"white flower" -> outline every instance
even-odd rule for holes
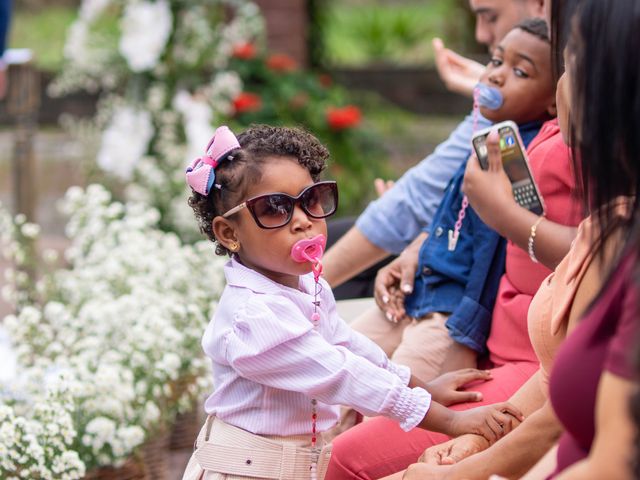
[[[172,29],[172,16],[170,7],[167,1],[160,0],[156,2],[148,2],[130,3],[126,6],[124,16],[121,23],[122,33],[119,45],[120,52],[125,58],[130,68],[135,72],[140,72],[152,69],[157,63],[159,58],[164,50]]]
[[[184,126],[187,139],[187,150],[185,162],[186,164],[203,153],[214,132],[212,125],[212,110],[203,99],[199,99],[191,95],[184,90],[177,93],[173,101],[174,108],[183,115],[184,121]]]
[[[21,232],[26,238],[33,239],[37,237],[40,232],[40,226],[36,224],[28,222],[24,223],[21,227]]]
[[[150,113],[146,111],[126,106],[115,110],[111,123],[103,134],[101,147],[97,159],[97,163],[103,170],[112,173],[125,180],[130,179],[136,164],[145,153],[154,132]]]

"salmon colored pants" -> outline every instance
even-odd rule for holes
[[[415,463],[425,449],[448,440],[446,435],[427,431],[420,428],[415,428],[409,432],[402,431],[396,422],[382,417],[376,417],[352,428],[333,439],[332,454],[325,480],[359,479],[370,480],[378,479],[406,469],[410,464]],[[450,408],[457,410],[464,410],[478,406],[506,401],[519,389],[538,368],[538,363],[520,362],[507,364],[492,369],[492,380],[472,386],[473,390],[483,393],[483,401],[479,402],[458,404]]]

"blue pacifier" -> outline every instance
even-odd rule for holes
[[[483,83],[478,83],[474,89],[474,95],[479,106],[487,108],[491,110],[497,110],[503,105],[504,99],[501,93],[497,88],[491,87]]]

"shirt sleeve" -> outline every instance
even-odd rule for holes
[[[332,296],[326,296],[323,300],[329,305],[328,312],[329,321],[333,327],[332,336],[332,343],[343,346],[353,353],[365,358],[378,367],[383,368],[399,377],[404,385],[408,385],[411,376],[411,372],[409,367],[393,363],[388,358],[384,351],[377,344],[367,337],[351,328],[338,314],[335,302]],[[329,286],[324,280],[323,291],[331,291]]]
[[[435,151],[402,175],[393,188],[369,205],[356,222],[356,226],[367,239],[377,246],[391,253],[398,254],[425,229],[429,227],[435,212],[444,195],[445,188],[454,174],[471,153],[471,138],[474,126],[473,115],[468,115],[451,134],[448,139],[439,145]],[[477,128],[483,128],[490,125],[489,121],[478,115]]]
[[[640,330],[638,297],[638,287],[634,279],[630,277],[625,285],[624,296],[622,300],[622,305],[619,312],[619,319],[617,328],[609,346],[604,368],[608,371],[616,375],[626,379],[637,379],[637,371],[634,365],[634,356],[637,352],[637,348]],[[633,268],[627,268],[627,274],[631,277],[633,276]]]
[[[466,211],[467,221],[472,222],[474,241],[473,262],[463,296],[460,303],[447,320],[446,325],[453,340],[479,353],[486,353],[486,342],[491,326],[492,313],[500,281],[505,265],[505,241],[496,232],[485,225],[470,206]]]
[[[305,319],[284,317],[281,313],[286,311],[289,317],[302,316],[292,303],[288,308],[283,304],[277,311],[255,302],[250,302],[237,313],[233,329],[226,333],[224,340],[226,362],[244,378],[272,388],[298,392],[328,404],[337,404],[350,406],[368,416],[382,415],[397,421],[404,430],[409,430],[417,426],[427,413],[432,399],[429,393],[419,388],[409,389],[397,375],[377,366],[367,359],[355,354],[343,345],[332,345]]]

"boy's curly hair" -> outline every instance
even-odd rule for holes
[[[215,170],[215,181],[221,188],[212,188],[207,197],[194,191],[188,201],[193,210],[201,232],[216,244],[216,255],[231,255],[229,250],[217,242],[213,232],[212,223],[214,218],[221,215],[244,200],[249,185],[260,181],[264,167],[272,157],[288,157],[294,159],[303,167],[308,170],[314,182],[319,180],[320,174],[325,167],[330,154],[314,135],[297,128],[277,127],[262,125],[253,125],[237,137],[241,148],[231,151],[232,160],[223,160]]]

